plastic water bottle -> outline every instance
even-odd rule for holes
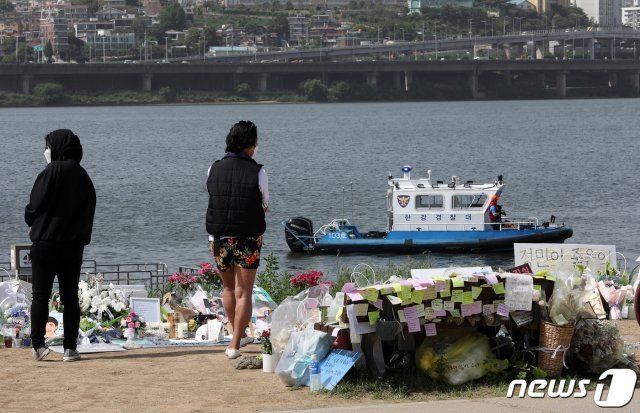
[[[315,354],[312,354],[311,361],[309,365],[310,371],[310,390],[313,392],[321,390],[322,388],[320,369],[320,366],[318,362]]]

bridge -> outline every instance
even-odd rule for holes
[[[420,42],[394,42],[386,44],[365,45],[341,47],[328,47],[309,49],[295,49],[266,53],[232,54],[206,58],[218,62],[278,61],[283,62],[295,60],[330,61],[348,58],[361,58],[369,56],[385,57],[389,55],[427,53],[435,55],[439,52],[463,51],[474,52],[480,48],[504,51],[507,59],[515,58],[526,48],[530,48],[529,58],[543,59],[551,48],[551,43],[556,42],[565,52],[569,46],[572,51],[579,50],[585,59],[617,59],[616,52],[626,51],[630,57],[636,58],[636,43],[640,49],[640,31],[618,30],[595,31],[591,30],[549,30],[514,32],[493,36],[453,37],[436,38]]]
[[[79,91],[156,90],[162,87],[170,87],[175,90],[232,91],[241,83],[248,83],[253,91],[295,90],[303,80],[318,79],[328,86],[340,81],[363,83],[372,88],[383,88],[408,91],[426,84],[464,85],[470,98],[482,98],[496,88],[509,89],[515,83],[525,80],[542,90],[555,90],[556,97],[565,97],[570,89],[600,88],[619,95],[640,96],[640,61],[636,59],[625,60],[613,59],[579,59],[573,60],[533,59],[529,60],[445,60],[353,61],[290,63],[283,62],[253,63],[242,62],[224,63],[193,61],[187,64],[166,64],[150,63],[128,64],[24,64],[0,65],[0,90],[27,93],[31,93],[37,84],[48,82],[61,83],[66,91]]]

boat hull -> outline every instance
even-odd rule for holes
[[[365,238],[352,239],[348,238],[333,238],[325,237],[317,241],[313,246],[312,251],[318,253],[412,253],[435,252],[460,252],[493,251],[498,252],[513,251],[513,243],[561,243],[572,236],[573,232],[569,227],[552,228],[492,231],[432,231],[426,232],[404,231],[392,231],[384,238],[371,239]]]

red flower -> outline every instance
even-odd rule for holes
[[[253,265],[257,260],[257,251],[253,253],[253,254],[246,258],[246,260],[245,260],[248,265]]]

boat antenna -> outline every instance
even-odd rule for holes
[[[343,185],[342,190],[343,194],[342,205],[342,217],[344,217],[345,213],[345,191],[346,189]]]
[[[353,185],[353,181],[350,182],[351,190],[351,219],[354,220],[354,202]]]

